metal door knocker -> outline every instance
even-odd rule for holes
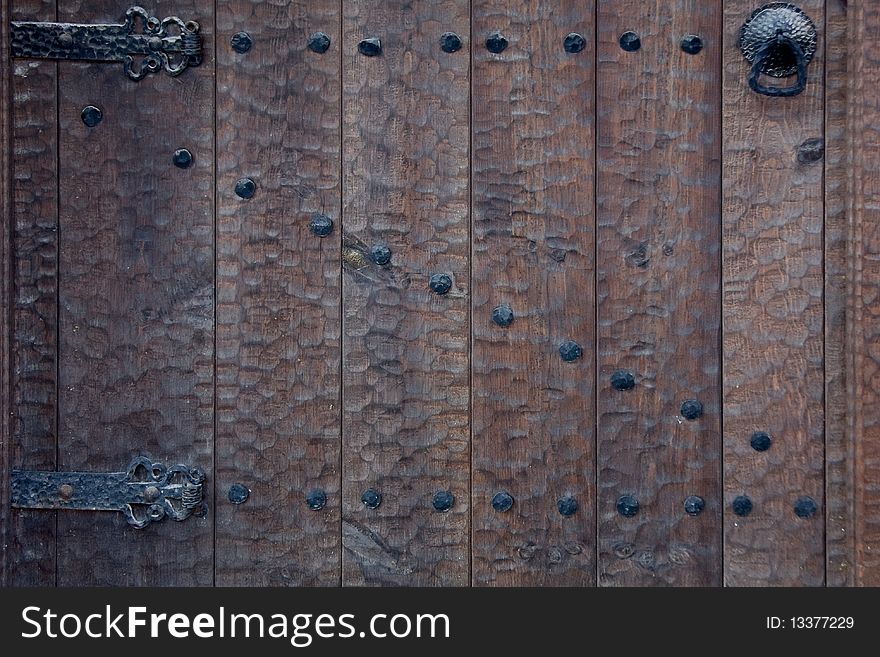
[[[775,2],[755,10],[741,28],[739,46],[744,56],[752,65],[748,79],[750,88],[760,94],[777,97],[796,96],[804,90],[807,82],[807,66],[815,54],[817,42],[817,31],[813,22],[798,6],[783,2]],[[793,86],[781,87],[763,85],[759,79],[761,74],[776,78],[785,78],[796,74],[797,80]]]

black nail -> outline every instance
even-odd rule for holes
[[[583,36],[577,33],[569,33],[564,40],[564,50],[567,52],[572,54],[581,52],[585,48],[586,42]]]
[[[506,512],[511,508],[514,502],[513,498],[509,493],[502,491],[494,495],[491,502],[493,509],[497,512]]]
[[[733,501],[731,507],[733,511],[736,515],[744,517],[749,515],[753,509],[752,501],[746,496],[737,496]]]
[[[626,517],[633,517],[639,512],[639,503],[632,495],[625,495],[618,498],[616,506],[617,510],[620,515]]]
[[[233,483],[228,490],[228,498],[231,503],[238,505],[246,502],[249,497],[250,492],[248,488],[239,483]]]
[[[705,506],[705,501],[701,497],[692,495],[687,497],[684,502],[684,509],[688,515],[696,516],[704,510]]]
[[[698,54],[703,48],[703,41],[701,37],[697,35],[685,35],[680,42],[680,46],[683,51],[688,54]]]
[[[798,147],[797,156],[798,162],[802,164],[808,164],[820,161],[824,155],[824,140],[821,138],[812,138],[805,141]]]
[[[371,37],[362,40],[358,45],[358,49],[361,54],[368,57],[374,57],[380,55],[382,51],[381,42],[379,38]]]
[[[103,113],[101,109],[93,105],[89,105],[84,108],[81,113],[81,118],[84,124],[89,127],[94,127],[100,123],[103,117]]]
[[[429,288],[435,293],[439,295],[443,295],[449,292],[452,287],[452,280],[450,276],[446,274],[433,274],[429,281]]]
[[[815,501],[811,497],[805,496],[801,496],[796,501],[794,505],[794,511],[797,516],[804,519],[812,517],[818,511],[818,507]]]
[[[308,507],[313,510],[321,510],[325,505],[327,500],[326,493],[320,489],[313,489],[306,494],[305,499]]]
[[[447,53],[454,53],[461,49],[462,45],[461,39],[455,32],[445,32],[441,37],[440,41],[442,50]]]
[[[501,304],[493,309],[492,314],[492,319],[498,326],[505,327],[510,326],[514,318],[513,312],[510,306],[505,304]]]
[[[451,509],[454,503],[455,499],[454,495],[449,491],[437,491],[432,498],[432,504],[435,510],[441,512],[445,512]]]
[[[365,507],[371,509],[375,509],[379,507],[382,500],[382,496],[380,492],[374,489],[368,489],[361,495],[361,500]]]
[[[638,51],[641,45],[639,35],[632,31],[628,31],[620,36],[619,43],[621,48],[626,51],[631,52]]]
[[[231,41],[231,48],[238,53],[243,54],[249,51],[253,44],[251,36],[247,32],[241,31],[232,36]]]
[[[256,190],[256,186],[253,180],[249,178],[244,178],[237,181],[235,187],[235,192],[241,199],[249,199],[253,197]]]
[[[632,389],[635,385],[635,378],[633,374],[626,370],[618,370],[613,373],[610,378],[611,385],[615,390],[624,391]]]
[[[309,49],[318,54],[323,54],[329,49],[331,42],[330,37],[326,34],[322,32],[316,32],[309,37],[307,45]]]
[[[576,342],[568,340],[562,343],[559,347],[559,352],[563,361],[570,362],[577,360],[583,355],[583,350]]]
[[[697,400],[691,399],[682,402],[680,409],[681,415],[686,419],[692,421],[697,419],[703,415],[703,404]]]
[[[375,263],[379,265],[386,265],[391,261],[392,253],[388,246],[381,244],[371,246],[370,252],[370,256]]]
[[[508,45],[508,40],[498,32],[493,32],[486,40],[485,44],[487,49],[494,54],[498,54],[505,50]]]
[[[172,161],[175,166],[182,169],[185,169],[190,167],[193,161],[193,157],[190,151],[186,149],[177,149],[173,154]]]
[[[578,509],[578,503],[573,497],[567,496],[559,499],[557,502],[557,511],[563,516],[572,516]]]
[[[750,442],[751,447],[756,451],[761,452],[767,451],[772,446],[772,438],[767,432],[761,431],[757,431],[752,434]]]
[[[310,220],[310,228],[313,233],[314,234],[319,237],[324,237],[330,234],[333,228],[333,221],[328,217],[321,214],[317,214]]]

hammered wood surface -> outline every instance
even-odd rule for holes
[[[59,470],[124,471],[132,456],[145,455],[168,465],[179,463],[201,467],[212,478],[213,428],[213,107],[211,57],[204,68],[194,69],[185,81],[158,74],[136,83],[125,78],[119,65],[63,63],[59,66],[60,202],[59,351]],[[212,584],[212,525],[210,518],[192,518],[185,523],[163,522],[138,532],[127,526],[122,514],[59,513],[58,518],[58,584]],[[61,1],[58,18],[68,21],[116,22],[124,14],[115,0]],[[196,0],[163,0],[152,7],[160,15],[198,16],[209,36],[214,16]],[[196,157],[191,168],[182,171],[171,164],[174,150],[186,146]],[[80,118],[81,110],[92,103],[103,110],[103,121],[89,129]]]
[[[343,583],[348,584],[466,585],[469,581],[469,276],[469,158],[469,50],[445,54],[440,47],[440,34],[452,30],[469,43],[467,0],[432,2],[345,0],[343,22],[343,233],[345,264],[343,275]],[[432,293],[428,282],[435,273],[449,275],[453,287],[444,295]],[[361,56],[356,46],[364,38],[381,38],[381,56]],[[375,245],[387,245],[393,255],[387,265],[377,265],[366,252]],[[455,498],[450,510],[440,513],[431,506],[434,494],[448,490]],[[379,508],[369,509],[360,501],[363,491],[373,488],[383,496]]]
[[[340,187],[339,44],[340,3],[333,0],[279,6],[251,0],[224,3],[218,13],[217,138],[218,149],[217,300],[217,585],[333,585],[340,581],[339,485],[340,359]],[[321,55],[307,49],[309,36],[320,30],[331,38],[331,48]],[[315,215],[330,217],[335,231],[322,239],[308,228]],[[234,193],[237,179],[249,177],[257,184],[253,198],[243,200]],[[227,492],[236,483],[251,490],[246,505],[230,504]],[[244,54],[229,47],[234,34],[245,30],[254,45]],[[312,510],[305,502],[308,492],[322,489],[328,501],[323,509]]]
[[[820,585],[824,582],[823,391],[823,167],[820,159],[799,157],[799,147],[809,140],[823,138],[823,84],[824,38],[820,31],[817,53],[809,69],[809,82],[804,93],[787,99],[757,95],[748,88],[737,40],[743,17],[754,8],[751,0],[725,1],[723,91],[724,120],[723,237],[723,284],[724,504],[724,577],[729,585]],[[799,3],[818,25],[824,25],[824,1],[810,0]],[[818,509],[810,518],[796,516],[794,506],[803,495],[812,499]],[[749,445],[754,432],[766,432],[773,440],[768,451],[756,451]],[[734,499],[741,496],[750,498],[753,510],[745,517],[732,510]]]
[[[801,0],[820,35],[804,93],[791,97],[763,97],[748,87],[749,66],[738,47],[739,28],[761,1],[369,0],[152,0],[0,0],[2,36],[2,341],[0,465],[0,583],[40,585],[469,586],[821,586],[880,585],[880,216],[879,6],[869,2]],[[121,472],[138,455],[205,469],[207,514],[133,529],[120,513],[9,508],[10,469]],[[199,21],[204,61],[174,78],[161,71],[135,83],[115,64],[8,58],[9,20],[120,23],[132,3],[154,15]],[[80,116],[87,105],[100,107],[104,118],[89,128]],[[175,167],[172,154],[183,147],[194,155],[191,167]]]
[[[12,155],[14,162],[12,193],[13,302],[12,311],[12,368],[17,374],[13,380],[12,395],[13,415],[11,467],[54,470],[56,462],[56,433],[58,234],[56,78],[58,65],[54,62],[14,61],[11,80],[13,98]],[[16,509],[10,516],[11,561],[20,565],[10,570],[10,585],[55,585],[55,513]],[[55,2],[29,0],[14,3],[12,16],[18,20],[55,20]]]
[[[473,68],[473,433],[474,506],[473,517],[473,580],[476,585],[581,586],[595,582],[593,359],[594,328],[593,63],[593,3],[570,0],[549,4],[489,0],[474,3]],[[583,33],[586,43],[582,52],[568,53],[563,46],[566,34]],[[496,31],[510,42],[502,54],[489,53],[484,42]],[[562,360],[559,349],[568,340],[579,344],[584,354],[570,363]],[[494,307],[509,305],[514,317],[510,326],[499,326],[492,318]],[[514,505],[507,511],[495,511],[491,501],[498,492],[511,495]],[[561,515],[557,501],[570,498],[578,504],[572,515]]]

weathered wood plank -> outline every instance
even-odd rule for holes
[[[854,447],[854,519],[856,540],[854,584],[864,586],[880,586],[880,210],[878,204],[880,189],[877,172],[880,167],[880,99],[876,93],[880,82],[880,57],[875,49],[880,33],[880,7],[875,2],[849,3],[848,40],[848,152],[850,159],[848,190],[848,235],[850,245],[847,296],[847,337],[849,356],[848,394],[851,443]]]
[[[719,380],[720,268],[720,103],[721,3],[689,0],[661,3],[632,3],[623,11],[620,3],[599,0],[597,84],[598,133],[597,152],[598,188],[597,243],[598,472],[599,583],[603,585],[712,585],[720,583],[720,384]]]
[[[479,0],[473,6],[473,196],[473,583],[477,585],[581,586],[595,583],[594,356],[595,327],[594,262],[594,3],[571,0],[541,4],[523,1]],[[501,53],[490,52],[485,42],[497,31],[510,43]],[[582,36],[582,43],[572,36],[568,53],[564,42],[571,32]],[[563,359],[559,348],[569,342],[570,359]]]
[[[0,194],[0,284],[0,586],[7,587],[11,582],[11,568],[16,559],[12,552],[9,497],[9,476],[11,464],[12,424],[13,413],[12,396],[12,352],[11,348],[13,292],[12,271],[12,241],[13,227],[12,204],[12,117],[11,68],[8,31],[0,31],[0,69],[4,73],[0,78],[0,182],[3,190]],[[10,18],[9,0],[0,0],[0,25],[6,25]]]
[[[14,60],[11,67],[12,119],[12,259],[13,303],[11,307],[12,329],[12,414],[2,416],[12,420],[10,452],[12,468],[55,469],[57,441],[56,423],[58,263],[57,114],[57,65],[51,61]],[[10,512],[9,583],[17,585],[53,586],[56,578],[55,544],[56,514],[51,511],[15,510]],[[40,0],[14,1],[12,20],[54,20],[56,16],[55,2]],[[9,21],[0,22],[5,33]]]
[[[848,350],[846,341],[847,301],[847,182],[848,178],[846,128],[847,96],[847,13],[845,0],[827,0],[824,32],[826,36],[824,171],[825,181],[824,259],[825,267],[825,441],[826,541],[826,577],[828,586],[851,586],[854,582],[855,529],[853,518],[853,447],[849,430],[847,393],[849,389]]]
[[[724,169],[723,198],[723,354],[724,388],[725,582],[731,585],[823,585],[825,577],[823,472],[824,468],[823,401],[823,167],[810,141],[823,138],[823,96],[824,36],[820,29],[817,52],[810,66],[806,91],[794,97],[768,97],[752,92],[747,83],[749,68],[737,45],[741,25],[756,7],[751,0],[729,0],[725,3],[723,83]],[[799,4],[818,26],[824,25],[824,1],[806,0]]]
[[[349,585],[463,585],[469,582],[469,256],[469,157],[469,60],[467,46],[452,54],[441,51],[441,34],[450,30],[469,43],[469,3],[465,0],[431,2],[345,0],[343,26],[343,525],[343,583]],[[455,500],[448,512],[438,512],[431,506],[436,493],[450,492]],[[381,40],[381,55],[361,55],[357,44],[369,37]],[[383,496],[375,510],[362,503],[362,493],[373,488]],[[390,263],[378,264],[369,251],[380,246],[390,248]],[[450,288],[444,295],[433,292],[428,284],[434,275],[438,290],[448,281]],[[450,500],[441,494],[437,501],[441,509]]]
[[[324,0],[277,5],[251,0],[234,0],[218,6],[218,51],[217,436],[216,580],[218,585],[338,585],[340,581],[340,199],[340,1]],[[257,190],[249,200],[235,195],[236,182],[243,178],[253,179]],[[320,238],[309,226],[320,215],[333,221],[332,233]],[[308,48],[311,34],[326,33],[330,47],[321,54]],[[247,501],[237,506],[229,500],[230,488],[237,485],[251,490]],[[243,31],[250,36],[251,48],[241,53],[231,46],[235,35]],[[238,36],[236,46],[243,51],[244,37]]]
[[[61,63],[59,76],[60,188],[60,318],[59,470],[120,471],[133,455],[144,454],[166,464],[182,463],[206,469],[210,482],[213,451],[213,292],[214,248],[213,57],[209,47],[201,65],[174,79],[161,72],[136,83],[126,78],[120,64]],[[66,512],[58,514],[58,584],[203,585],[213,581],[212,523],[209,517],[158,523],[139,531],[129,527],[119,513]],[[61,0],[58,18],[70,22],[116,22],[126,8],[114,0]],[[171,15],[198,20],[210,45],[214,11],[198,0],[160,0],[151,7],[160,18]],[[195,157],[190,169],[180,169],[171,164],[174,151],[187,147]],[[89,104],[103,110],[103,121],[88,128],[79,114]]]

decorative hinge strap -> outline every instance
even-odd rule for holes
[[[130,525],[140,529],[167,516],[178,521],[204,513],[203,490],[205,475],[201,470],[178,464],[167,469],[162,465],[142,456],[132,459],[127,471],[110,473],[34,471],[13,470],[11,474],[11,504],[16,508],[104,511],[122,512]]]
[[[177,76],[190,66],[196,66],[201,62],[202,44],[198,23],[191,21],[186,22],[174,16],[160,20],[141,7],[133,6],[127,10],[124,24],[79,24],[36,22],[11,22],[12,56],[22,58],[42,58],[93,61],[121,62],[128,77],[136,81],[163,68],[171,76]],[[141,60],[135,63],[135,55]]]

